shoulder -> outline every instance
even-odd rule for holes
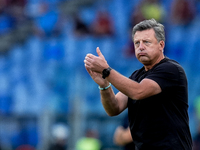
[[[170,74],[174,73],[172,74],[176,74],[178,75],[179,73],[183,73],[185,74],[183,67],[176,61],[168,58],[165,58],[153,68],[152,71],[157,71],[161,73],[163,73],[161,72]]]
[[[162,89],[164,89],[164,87],[169,87],[182,85],[186,86],[187,84],[187,80],[186,75],[183,68],[182,67],[179,63],[171,59],[167,58],[166,58],[163,60],[153,68],[146,78],[147,78],[151,79],[155,81],[159,84]]]

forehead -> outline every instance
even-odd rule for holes
[[[153,29],[147,29],[149,30],[137,31],[136,32],[134,36],[134,41],[144,39],[157,39],[155,37],[155,33]]]

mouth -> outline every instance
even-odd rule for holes
[[[146,53],[138,53],[138,56],[146,56]]]

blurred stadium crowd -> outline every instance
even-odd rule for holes
[[[98,45],[111,67],[128,77],[135,70],[142,66],[136,59],[134,55],[134,48],[131,39],[131,30],[134,25],[144,19],[149,19],[154,18],[165,25],[166,35],[166,40],[165,55],[179,62],[184,68],[188,77],[189,91],[189,104],[190,126],[194,142],[194,150],[200,150],[200,67],[199,63],[200,59],[200,55],[199,51],[200,47],[199,37],[200,33],[200,0],[0,0],[0,115],[0,150],[60,150],[64,149],[77,150],[90,150],[84,147],[86,140],[81,139],[81,137],[98,139],[100,141],[93,141],[96,147],[91,150],[98,150],[100,148],[106,150],[116,150],[121,148],[115,145],[112,140],[114,130],[120,123],[126,112],[116,117],[111,118],[107,116],[101,104],[97,84],[92,81],[86,71],[83,62],[84,58],[87,53],[96,53],[95,49]]]

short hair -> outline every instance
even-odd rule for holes
[[[155,19],[151,19],[149,20],[145,20],[137,24],[133,27],[132,34],[132,38],[134,41],[134,36],[137,31],[142,31],[144,30],[153,29],[155,33],[155,36],[158,42],[163,41],[165,42],[165,35],[164,26],[156,21]]]

